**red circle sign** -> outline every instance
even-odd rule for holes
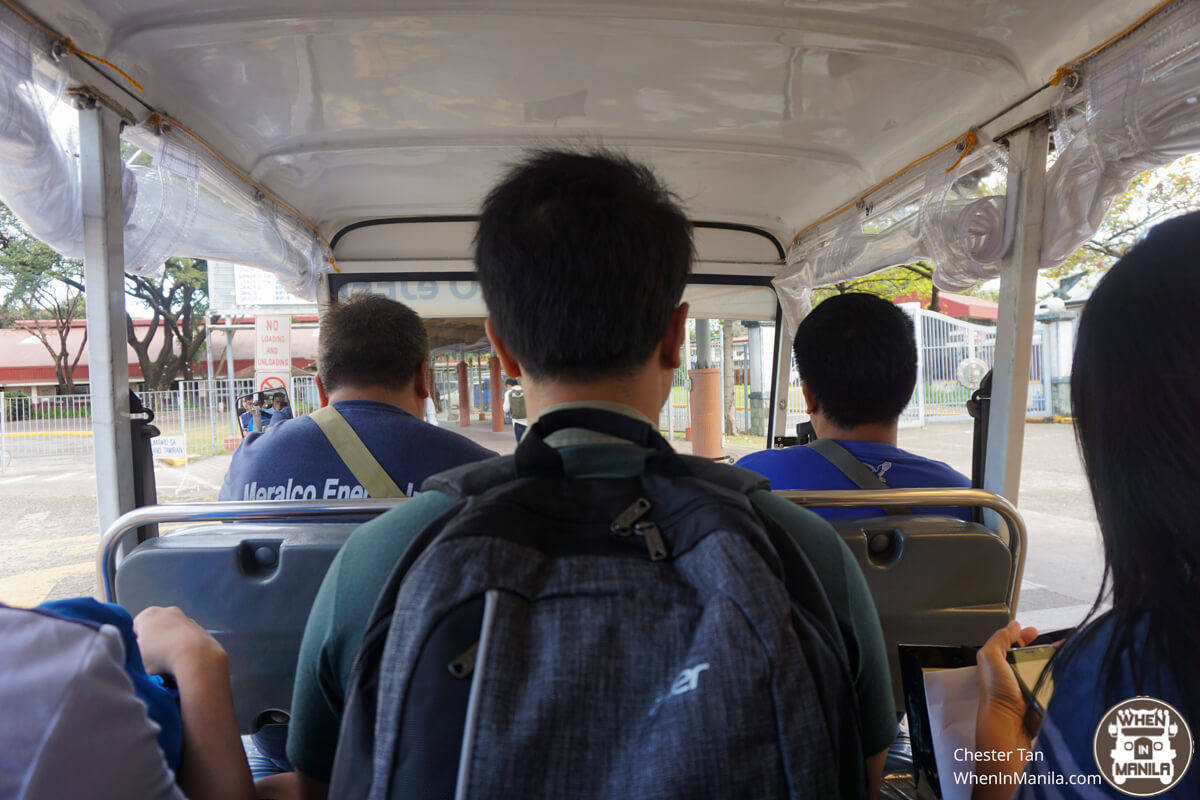
[[[275,389],[286,390],[286,385],[282,379],[276,376],[272,376],[263,380],[259,390],[262,391],[269,391]]]

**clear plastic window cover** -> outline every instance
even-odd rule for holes
[[[888,267],[924,260],[935,264],[934,281],[942,290],[961,290],[998,274],[999,263],[1012,237],[1012,221],[1006,213],[1007,160],[1005,152],[992,142],[978,144],[957,166],[961,153],[951,147],[895,181],[900,188],[875,207],[863,204],[826,222],[801,238],[789,251],[786,269],[774,280],[789,332],[793,332],[809,309],[809,289],[854,279]]]
[[[144,128],[128,129],[126,137],[154,157],[154,166],[126,166],[123,176],[126,272],[147,275],[158,275],[166,258],[177,256],[223,260],[260,267],[275,274],[292,294],[313,300],[319,276],[328,266],[326,246],[304,223],[263,197],[190,139],[169,131],[161,136]],[[61,86],[53,86],[59,72],[45,57],[49,43],[6,9],[0,8],[0,196],[31,234],[70,258],[83,255],[83,223],[77,136],[62,133],[50,120],[61,100]]]
[[[1078,89],[1065,88],[1053,111],[1058,158],[1048,173],[1041,267],[1057,266],[1098,229],[1113,200],[1127,189],[1132,179],[1145,170],[1156,168],[1200,149],[1200,5],[1193,2],[1170,7],[1151,23],[1152,27],[1130,47],[1098,57],[1077,68]]]

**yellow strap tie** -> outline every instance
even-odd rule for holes
[[[1063,80],[1075,74],[1075,71],[1069,67],[1064,66],[1057,69],[1054,76],[1050,79],[1049,84],[1051,86],[1057,86],[1061,84]]]
[[[111,62],[103,58],[77,48],[70,38],[59,39],[59,43],[69,52],[90,61],[107,67],[117,73],[139,92],[144,92],[143,86],[126,72]]]
[[[961,152],[958,159],[948,168],[945,171],[949,173],[955,170],[972,149],[978,144],[978,139],[977,134],[973,131],[969,131],[958,143],[961,148]]]

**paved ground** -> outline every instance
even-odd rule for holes
[[[0,518],[8,522],[0,528],[0,601],[23,606],[54,598],[90,594],[95,588],[94,559],[99,538],[93,466],[82,459],[17,459],[0,478]],[[1064,425],[1030,425],[1027,429],[1019,506],[1031,534],[1018,614],[1022,622],[1047,629],[1076,623],[1088,608],[1098,588],[1103,562],[1094,515],[1084,477],[1077,457],[1072,428]],[[192,461],[187,467],[158,466],[156,470],[160,502],[215,500],[230,457],[219,456]],[[970,472],[971,430],[968,423],[943,423],[901,432],[901,446],[944,461],[965,473]],[[479,423],[464,432],[486,446],[503,454],[516,447],[511,432],[493,433]],[[730,448],[730,455],[739,456],[749,448]],[[691,446],[679,441],[681,451]]]

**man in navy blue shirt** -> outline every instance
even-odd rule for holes
[[[235,453],[220,493],[220,500],[322,500],[415,494],[426,477],[450,468],[497,455],[462,436],[424,422],[428,337],[420,317],[405,305],[379,296],[359,295],[328,308],[321,320],[316,385],[322,406],[332,406],[335,423],[351,428],[352,447],[382,468],[394,489],[371,491],[344,460],[312,415],[290,419],[283,425],[275,416],[264,432],[249,432]]]
[[[804,400],[817,437],[837,441],[890,488],[970,487],[969,479],[945,464],[903,450],[897,447],[898,419],[913,393],[918,370],[913,323],[900,308],[871,294],[853,293],[835,296],[823,301],[801,322],[794,340],[794,352]],[[737,465],[767,476],[774,490],[858,489],[857,484],[818,452],[806,446],[757,452],[742,458]],[[830,519],[880,516],[884,509],[812,509]],[[971,519],[968,508],[914,509],[918,511]]]

